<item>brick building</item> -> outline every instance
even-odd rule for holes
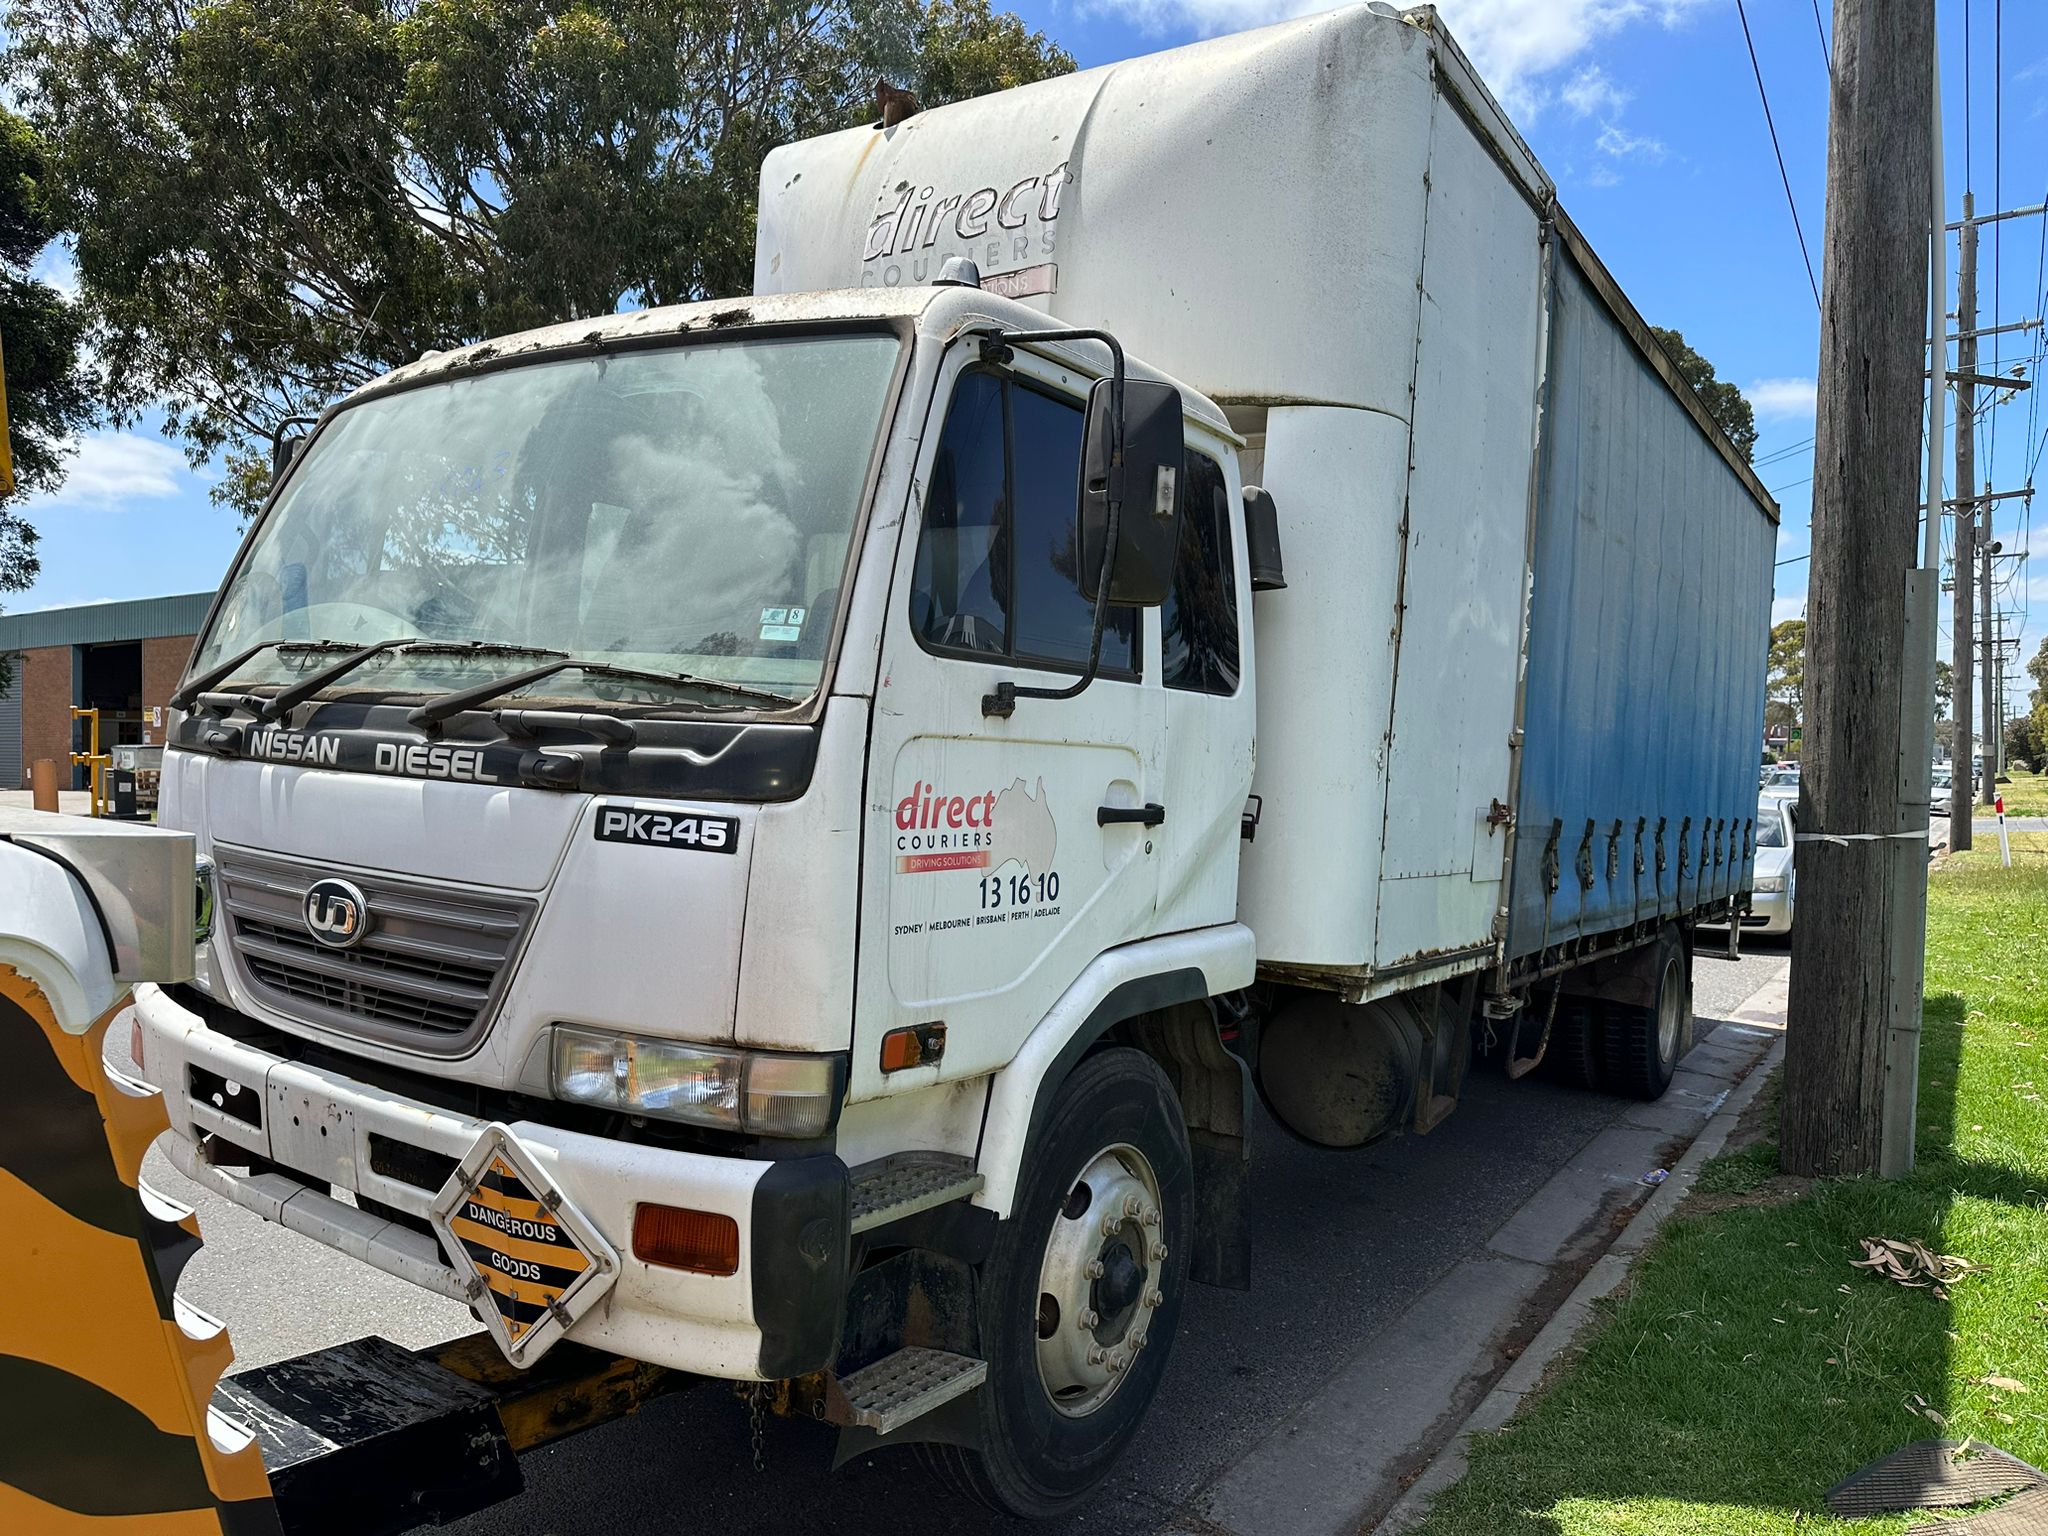
[[[85,771],[69,767],[69,754],[86,749],[85,726],[69,716],[72,706],[100,708],[102,751],[117,744],[162,742],[161,710],[181,677],[213,594],[201,593],[0,615],[0,655],[11,659],[11,680],[0,696],[0,788],[26,787],[30,763],[45,757],[59,761],[61,783],[85,787]]]

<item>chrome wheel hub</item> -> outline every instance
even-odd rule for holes
[[[1080,1172],[1053,1224],[1041,1268],[1037,1306],[1037,1359],[1042,1384],[1057,1410],[1075,1418],[1091,1413],[1114,1393],[1147,1343],[1152,1318],[1165,1299],[1163,1289],[1167,1253],[1157,1176],[1142,1152],[1121,1143],[1096,1154]]]
[[[1666,1065],[1674,1064],[1679,1043],[1682,1019],[1682,983],[1675,962],[1668,967],[1659,991],[1657,1010],[1657,1036],[1660,1058]]]

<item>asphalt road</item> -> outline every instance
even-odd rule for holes
[[[1149,1531],[1248,1450],[1438,1277],[1483,1241],[1560,1166],[1627,1108],[1625,1102],[1530,1079],[1517,1084],[1475,1073],[1459,1111],[1434,1133],[1351,1154],[1321,1152],[1294,1142],[1262,1115],[1254,1130],[1254,1287],[1248,1294],[1192,1287],[1167,1377],[1137,1441],[1094,1503],[1052,1530],[1081,1533]],[[820,1533],[889,1531],[894,1536],[1011,1528],[932,1486],[902,1451],[871,1455],[831,1472],[832,1435],[816,1425],[768,1421],[765,1477],[751,1472],[745,1411],[730,1391],[707,1384],[526,1458],[523,1496],[446,1529],[467,1536],[606,1536],[616,1532]],[[163,1192],[198,1207],[207,1245],[185,1271],[180,1293],[230,1325],[240,1366],[270,1361],[375,1332],[413,1348],[476,1328],[466,1311],[278,1229],[188,1184],[153,1151],[146,1175]],[[1702,1027],[1786,970],[1786,941],[1748,940],[1740,963],[1696,961],[1695,1000]]]

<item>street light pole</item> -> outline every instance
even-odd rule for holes
[[[1944,333],[1940,304],[1929,304],[1933,166],[1934,0],[1836,0],[1807,647],[1807,736],[1797,830],[1801,915],[1794,929],[1781,1127],[1781,1162],[1792,1174],[1833,1175],[1902,1171],[1911,1164],[1911,1112],[1921,1000],[1919,938],[1924,920],[1932,648],[1939,575],[1920,566],[1921,421],[1928,310],[1937,347]],[[1938,516],[1939,484],[1927,494]]]

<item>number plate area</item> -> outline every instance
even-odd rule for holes
[[[540,1358],[610,1288],[618,1273],[617,1251],[557,1190],[540,1161],[501,1123],[486,1127],[436,1197],[430,1211],[433,1225],[454,1268],[467,1278],[470,1302],[511,1364],[524,1368]]]

